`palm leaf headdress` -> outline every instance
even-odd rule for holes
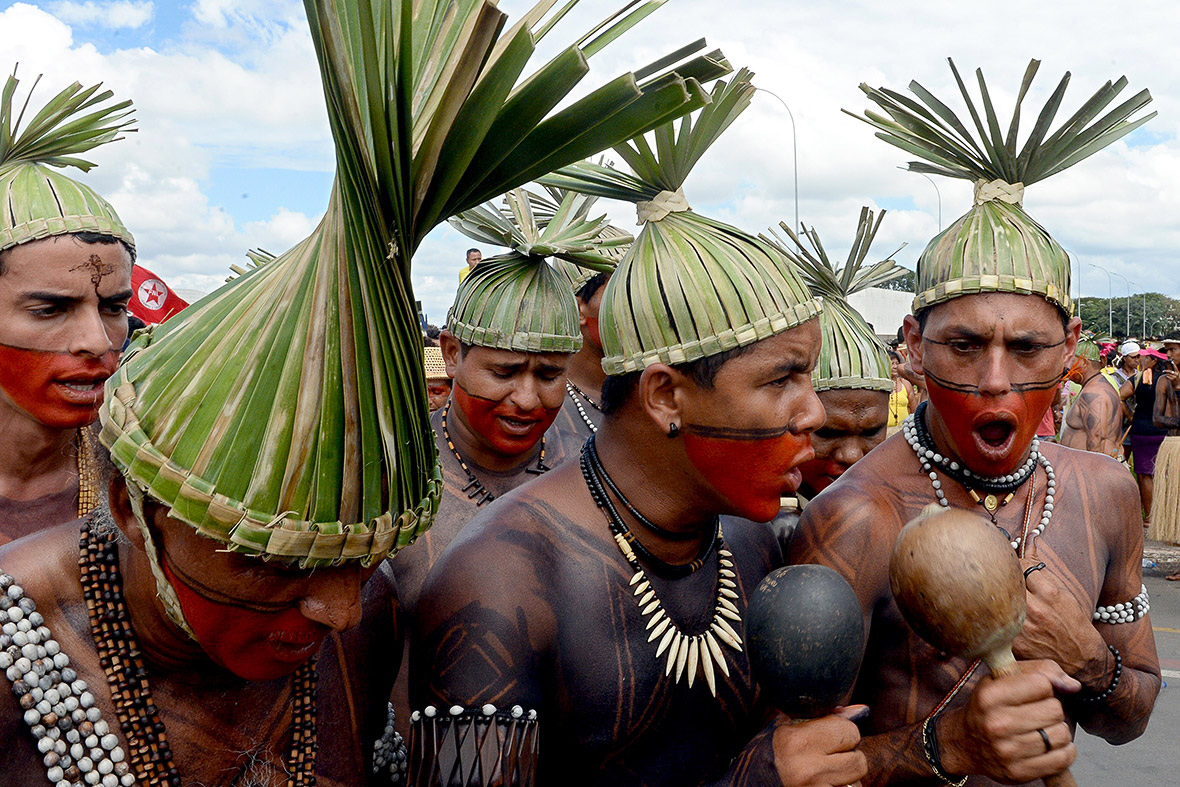
[[[101,437],[126,477],[200,532],[242,552],[315,566],[349,560],[374,561],[412,542],[432,521],[442,483],[428,421],[421,341],[410,278],[410,261],[425,235],[440,222],[554,169],[584,158],[704,104],[709,96],[700,83],[729,72],[720,53],[701,54],[703,41],[686,47],[645,69],[622,75],[563,107],[565,97],[588,72],[587,60],[664,2],[634,1],[522,79],[537,43],[575,3],[542,0],[509,29],[493,0],[304,0],[336,147],[336,178],[325,216],[311,236],[274,260],[255,267],[185,311],[184,316],[137,337],[108,388]]]
[[[580,162],[541,180],[546,184],[636,203],[642,229],[605,289],[599,317],[604,353],[603,368],[609,376],[639,371],[654,363],[683,364],[765,339],[818,315],[820,307],[783,254],[773,246],[734,227],[706,217],[690,209],[681,186],[700,157],[748,105],[754,89],[748,71],[742,70],[726,83],[717,83],[712,92],[712,101],[695,116],[662,125],[653,131],[654,144],[642,135],[614,149],[636,174],[631,175],[600,165]]]
[[[591,218],[588,211],[596,198],[568,191],[557,205],[540,195],[518,188],[505,195],[502,209],[492,202],[453,217],[450,223],[470,238],[509,248],[507,253],[486,259],[460,284],[445,327],[463,343],[524,352],[577,352],[582,342],[576,302],[566,277],[548,261],[552,259],[579,270],[594,272],[614,270],[615,260],[609,253],[631,242],[631,236],[614,232],[605,216]]]
[[[952,60],[950,66],[970,117],[970,128],[946,104],[914,81],[908,86],[920,101],[888,89],[861,88],[886,114],[866,110],[863,120],[878,129],[876,136],[924,160],[908,164],[913,171],[975,181],[974,205],[971,210],[931,241],[919,259],[914,312],[961,295],[982,292],[1006,292],[1041,295],[1068,313],[1073,310],[1069,292],[1069,256],[1022,208],[1024,187],[1068,168],[1148,122],[1156,113],[1128,120],[1152,100],[1147,89],[1106,111],[1127,84],[1126,77],[1106,83],[1054,132],[1050,132],[1071,76],[1067,72],[1041,110],[1022,147],[1018,143],[1021,105],[1040,63],[1032,59],[1024,75],[1006,132],[1002,130],[981,70],[976,72],[981,99],[977,106]]]
[[[865,206],[861,211],[855,239],[843,266],[839,267],[831,260],[816,230],[802,226],[803,240],[783,221],[779,226],[791,241],[788,245],[772,228],[768,240],[778,246],[796,266],[813,294],[823,299],[824,308],[820,318],[822,341],[820,356],[812,375],[814,390],[849,389],[892,390],[891,370],[886,350],[869,325],[849,302],[849,296],[864,289],[880,286],[907,272],[892,259],[899,249],[884,259],[866,267],[865,260],[886,211],[881,211],[874,223],[874,213]]]
[[[31,241],[68,233],[93,232],[116,238],[134,248],[134,240],[110,204],[89,187],[66,176],[61,170],[71,167],[87,172],[96,165],[78,156],[104,144],[122,139],[120,134],[135,131],[130,101],[110,102],[114,94],[98,85],[84,88],[77,82],[61,91],[21,127],[36,81],[19,110],[13,103],[19,83],[14,69],[0,95],[0,251]]]

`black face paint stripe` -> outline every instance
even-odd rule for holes
[[[460,383],[456,380],[454,380],[454,384],[458,387],[463,390],[466,395],[471,398],[491,403],[496,403],[501,400],[481,396],[474,394],[465,386]]]
[[[940,346],[951,346],[953,342],[942,341],[936,340],[923,336],[921,341]],[[1055,348],[1065,344],[1066,338],[1063,339],[1053,344],[1044,344],[1038,345],[1038,350],[1042,350]],[[973,337],[966,337],[955,341],[968,341],[975,340]]]
[[[748,429],[692,424],[685,424],[683,429],[696,436],[718,439],[756,441],[780,437],[790,431],[789,425],[779,428],[755,429]]]
[[[208,601],[218,604],[255,612],[270,613],[281,611],[296,605],[297,600],[289,602],[267,602],[263,601],[251,602],[228,596],[206,585],[183,570],[169,557],[168,562],[168,568],[176,577],[197,594]]]
[[[928,368],[924,368],[924,375],[944,388],[960,393],[982,396],[979,386],[954,382],[940,377],[932,372]],[[1060,374],[1049,380],[1024,383],[1017,383],[1010,386],[1011,391],[1017,393],[1024,393],[1036,391],[1050,390],[1059,385],[1065,374]]]

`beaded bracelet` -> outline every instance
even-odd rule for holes
[[[1122,663],[1121,654],[1115,646],[1107,644],[1108,648],[1113,655],[1115,660],[1115,665],[1112,678],[1110,684],[1099,694],[1089,697],[1078,696],[1078,700],[1082,702],[1092,703],[1104,700],[1111,696],[1117,688],[1121,679],[1122,669]]]
[[[1150,610],[1149,596],[1145,585],[1141,585],[1141,593],[1130,601],[1106,606],[1098,606],[1092,616],[1094,622],[1118,624],[1135,622],[1147,615]]]
[[[928,764],[935,776],[945,784],[955,787],[964,787],[968,779],[968,775],[956,780],[943,772],[937,737],[936,721],[939,714],[932,714],[923,721],[922,730],[924,753]]]

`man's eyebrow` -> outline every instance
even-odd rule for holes
[[[131,288],[126,290],[109,296],[99,298],[101,303],[107,303],[129,301],[133,294]]]
[[[27,301],[42,301],[57,305],[67,305],[81,302],[83,298],[59,293],[40,291],[25,292],[21,295],[21,299]]]
[[[807,358],[800,356],[784,358],[772,368],[771,373],[777,375],[783,375],[807,371],[811,366]]]

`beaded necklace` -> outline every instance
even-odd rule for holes
[[[174,762],[164,727],[152,695],[143,656],[138,645],[123,595],[115,536],[99,537],[91,533],[91,522],[87,519],[82,528],[79,561],[82,587],[94,641],[127,746],[127,759],[133,776],[131,781],[121,781],[119,785],[139,784],[152,786],[181,787],[182,781]],[[315,787],[316,733],[316,669],[314,658],[299,667],[292,677],[292,741],[286,764],[288,787]]]
[[[487,489],[484,485],[472,472],[462,457],[450,436],[447,421],[451,402],[449,398],[441,413],[441,424],[444,440],[467,477],[469,483],[460,490],[467,493],[467,499],[476,499],[476,508],[495,499],[496,495]],[[535,468],[527,468],[526,472],[533,474],[541,474],[551,469],[544,464],[545,456],[545,436],[541,435],[539,459]]]
[[[97,470],[94,459],[90,432],[86,426],[79,429],[76,447],[76,458],[79,480],[79,494],[77,514],[79,518],[85,517],[99,505]]]
[[[690,540],[696,538],[700,535],[700,531],[690,531],[684,532],[672,531],[657,525],[636,509],[629,500],[617,486],[611,477],[602,466],[596,450],[596,438],[592,436],[585,445],[584,453],[598,479],[601,479],[615,496],[635,519],[644,527],[650,531],[666,539],[675,541],[682,540]],[[707,551],[702,558],[708,555]]]
[[[566,382],[567,394],[573,402],[580,416],[590,430],[592,434],[596,433],[598,428],[595,424],[589,417],[582,405],[579,396],[587,401],[592,407],[601,412],[603,407],[597,404],[584,392],[575,384],[567,378]]]
[[[582,472],[594,500],[606,516],[614,539],[624,558],[633,571],[629,584],[646,623],[649,644],[659,638],[655,653],[657,659],[666,652],[665,676],[669,676],[675,667],[675,684],[686,674],[688,686],[692,687],[699,668],[712,695],[716,696],[715,667],[729,678],[729,669],[721,647],[722,643],[738,652],[742,652],[742,640],[736,629],[741,628],[741,616],[735,602],[738,597],[733,556],[725,547],[718,519],[716,534],[704,556],[693,561],[690,573],[700,567],[705,557],[715,544],[718,551],[718,569],[717,594],[713,617],[705,632],[695,635],[685,634],[667,615],[636,554],[637,550],[651,555],[632,534],[609,499],[584,450],[580,461]],[[586,446],[592,447],[593,436]],[[653,557],[657,563],[664,563]]]
[[[1039,523],[1030,533],[1024,532],[1014,538],[1001,529],[1011,539],[1010,546],[1022,554],[1028,542],[1041,536],[1052,518],[1056,485],[1055,472],[1048,458],[1040,453],[1036,437],[1032,443],[1029,459],[1014,473],[994,478],[973,474],[966,468],[940,454],[922,423],[925,407],[925,402],[903,423],[903,435],[930,480],[940,506],[949,509],[949,504],[942,489],[942,483],[934,469],[934,465],[965,487],[976,502],[984,506],[997,528],[996,510],[1010,500],[1019,486],[1033,478],[1033,484],[1025,514],[1025,531],[1031,513],[1032,497],[1035,490],[1035,468],[1039,462],[1047,475],[1047,491]],[[982,500],[963,477],[973,479],[972,483],[982,488],[1008,492],[1007,496],[1000,502],[993,492]]]

